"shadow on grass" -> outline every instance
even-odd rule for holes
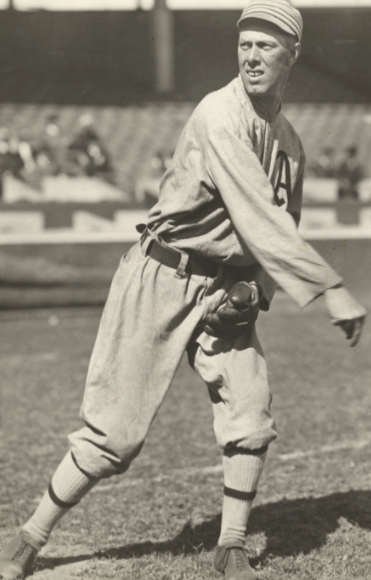
[[[255,562],[262,561],[268,556],[286,557],[301,553],[306,554],[326,544],[328,534],[337,530],[339,518],[344,518],[352,524],[371,531],[371,491],[351,491],[344,493],[337,493],[319,498],[285,500],[256,507],[252,512],[249,525],[249,534],[263,533],[267,540],[265,551]],[[133,557],[137,558],[154,553],[169,553],[175,556],[193,553],[202,550],[210,551],[216,546],[220,528],[220,515],[193,528],[190,522],[186,524],[180,534],[171,540],[163,542],[146,542],[81,556],[61,559],[41,559],[40,564],[41,569],[98,558],[128,559]]]

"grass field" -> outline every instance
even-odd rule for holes
[[[371,331],[367,326],[363,342],[355,349],[349,348],[339,331],[329,325],[322,304],[316,304],[300,313],[284,295],[278,295],[271,313],[261,315],[259,322],[260,332],[269,363],[271,388],[274,394],[274,411],[281,436],[271,447],[260,489],[251,517],[247,544],[255,567],[263,579],[317,580],[328,579],[338,580],[369,579],[371,575],[371,419]],[[219,577],[212,567],[213,552],[218,537],[222,496],[221,454],[214,442],[210,404],[205,387],[183,361],[173,385],[154,424],[142,453],[125,476],[102,482],[58,526],[40,557],[35,579],[207,580]],[[0,543],[4,542],[33,511],[61,457],[67,449],[66,434],[80,425],[78,415],[89,357],[99,320],[100,309],[71,309],[0,314],[1,334],[0,350],[1,368]]]

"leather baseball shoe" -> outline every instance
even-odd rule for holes
[[[235,546],[220,546],[218,547],[215,555],[214,564],[216,570],[224,574],[225,580],[257,580],[258,576],[254,572],[250,566],[246,550],[243,546]]]
[[[6,545],[3,548],[0,553],[0,579],[5,580],[23,580],[28,574],[32,574],[38,550],[25,541],[25,540],[20,533]]]

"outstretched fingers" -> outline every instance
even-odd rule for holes
[[[361,337],[365,320],[364,316],[363,318],[359,318],[354,321],[354,324],[352,336],[350,338],[351,341],[350,346],[353,347],[358,343]]]
[[[350,340],[350,346],[353,347],[357,345],[361,337],[365,320],[365,316],[351,320],[339,321],[336,325],[340,326],[344,332],[346,336],[347,340]]]

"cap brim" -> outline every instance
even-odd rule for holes
[[[276,17],[265,12],[260,12],[256,11],[251,14],[241,17],[237,23],[237,27],[240,28],[241,23],[248,20],[253,19],[258,19],[268,21],[274,24],[280,29],[290,35],[296,37],[300,42],[300,38],[298,36],[287,24],[277,17]]]

